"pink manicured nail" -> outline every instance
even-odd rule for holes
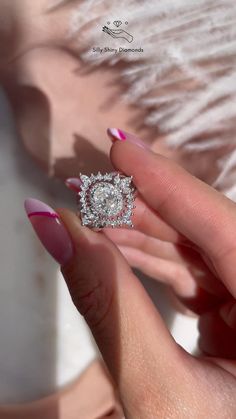
[[[126,140],[126,136],[125,132],[122,131],[122,130],[115,128],[108,128],[108,134],[109,134],[116,139],[121,140],[119,141],[123,141]]]
[[[65,183],[68,188],[76,192],[79,192],[80,190],[81,185],[82,183],[80,179],[78,178],[69,178],[67,179],[66,179]]]
[[[24,202],[25,210],[34,229],[38,237],[46,249],[51,255],[60,265],[64,265],[73,255],[73,247],[72,242],[68,233],[64,225],[60,222],[58,214],[50,207],[44,203],[36,199],[28,198]]]
[[[108,128],[107,132],[109,136],[112,140],[127,141],[132,143],[144,149],[149,149],[148,144],[145,143],[138,138],[134,135],[127,132],[119,129],[117,128]]]

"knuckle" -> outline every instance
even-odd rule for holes
[[[72,265],[73,266],[67,266],[62,272],[66,280],[72,300],[74,304],[80,313],[85,319],[89,326],[98,328],[105,322],[112,305],[113,295],[113,288],[111,283],[104,278],[101,278],[98,274],[94,275],[90,278],[84,270]]]
[[[112,294],[110,289],[103,284],[105,283],[99,281],[89,292],[83,295],[78,293],[76,300],[76,304],[80,312],[84,317],[89,326],[93,328],[96,327],[97,330],[103,326],[108,318],[112,304]]]
[[[92,287],[84,293],[78,292],[76,292],[73,296],[73,302],[80,312],[82,316],[87,317],[91,317],[92,314],[93,316],[93,312],[96,312],[98,307],[98,298],[97,296],[98,292],[98,288],[100,288],[100,284],[97,284]]]

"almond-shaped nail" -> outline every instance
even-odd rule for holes
[[[25,210],[32,225],[38,237],[46,249],[51,255],[60,265],[64,265],[72,257],[73,253],[73,245],[70,237],[64,225],[60,222],[58,214],[49,206],[41,201],[31,198],[26,199],[24,204]]]
[[[70,189],[78,193],[80,191],[82,182],[80,179],[81,178],[67,178],[65,181],[65,185]]]
[[[118,128],[108,128],[107,132],[112,141],[117,141],[115,140],[122,141],[127,141],[137,145],[138,146],[144,149],[149,149],[149,148],[148,144],[145,143],[136,136],[132,134]]]

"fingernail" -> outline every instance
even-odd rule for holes
[[[80,191],[82,182],[81,181],[79,178],[67,178],[65,182],[66,186],[70,189],[76,192],[79,192]]]
[[[38,237],[46,249],[51,255],[60,265],[64,265],[71,258],[73,254],[73,245],[70,237],[64,225],[60,222],[58,214],[50,207],[46,204],[36,199],[28,198],[24,202],[25,210],[34,229]]]
[[[108,128],[108,134],[109,134],[113,137],[115,138],[113,139],[117,139],[121,141],[125,141],[127,137],[126,136],[125,132],[122,131],[122,130],[115,128]]]
[[[107,132],[109,136],[112,140],[126,141],[130,142],[144,149],[149,149],[149,146],[134,135],[127,132],[119,129],[117,128],[108,128]]]

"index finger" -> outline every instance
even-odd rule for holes
[[[139,146],[141,141],[135,144],[135,137],[126,136],[127,140],[115,142],[111,149],[110,156],[112,162],[115,167],[128,175],[133,175],[133,180],[139,192],[148,205],[158,212],[162,218],[179,232],[198,246],[208,255],[218,274],[232,294],[236,297],[236,283],[235,279],[236,269],[235,263],[236,257],[236,213],[235,204],[229,199],[189,173],[173,161]]]

